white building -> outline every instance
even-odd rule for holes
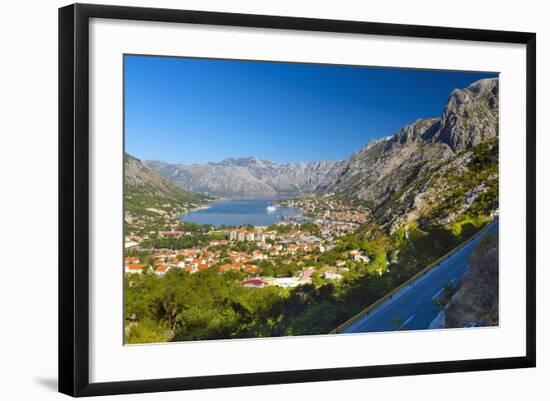
[[[369,263],[370,261],[369,257],[368,256],[363,254],[359,251],[358,250],[354,250],[349,253],[349,258],[354,261],[356,262],[360,262]]]
[[[334,280],[338,280],[342,279],[343,276],[340,274],[333,271],[326,271],[323,275],[324,278],[327,279]]]
[[[293,277],[285,277],[283,278],[279,278],[275,279],[275,285],[282,288],[290,288],[295,287],[299,285],[299,282],[297,278]]]
[[[163,276],[169,271],[171,267],[167,265],[159,265],[155,270],[155,274],[158,276]]]
[[[138,247],[139,247],[139,243],[132,241],[128,241],[130,242],[125,242],[125,249],[127,250],[134,249]]]

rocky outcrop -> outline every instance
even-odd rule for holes
[[[456,89],[452,92],[446,107],[440,120],[440,128],[434,135],[433,140],[445,143],[455,151],[465,149],[476,145],[488,139],[498,136],[498,126],[499,92],[498,78],[480,80],[465,89]]]
[[[470,268],[461,279],[459,287],[456,292],[452,295],[436,318],[431,323],[429,328],[453,328],[499,326],[498,278],[499,274],[499,262],[498,235],[494,234],[483,239],[477,247],[470,258]]]
[[[462,327],[495,326],[499,324],[499,245],[498,235],[494,234],[483,239],[477,247],[470,259],[470,269],[461,280],[459,288],[445,307],[446,327]]]
[[[485,79],[476,82],[464,90],[457,89],[452,92],[441,117],[437,119],[425,119],[406,126],[390,137],[372,142],[345,162],[345,168],[339,178],[328,186],[329,190],[353,195],[370,202],[376,207],[401,190],[409,183],[437,165],[453,160],[459,152],[470,148],[489,139],[498,137],[498,79]]]
[[[370,202],[374,208],[396,194],[409,183],[419,177],[430,164],[439,163],[452,157],[454,153],[447,145],[439,142],[427,143],[421,136],[426,133],[430,134],[437,126],[439,122],[432,120],[419,120],[413,124],[405,127],[390,138],[374,141],[354,155],[348,160],[342,174],[326,188],[330,191],[347,194]]]

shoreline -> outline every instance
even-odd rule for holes
[[[263,195],[259,196],[230,198],[220,197],[208,202],[186,210],[179,215],[179,222],[191,222],[199,224],[209,224],[215,226],[226,226],[228,225],[236,227],[246,225],[262,226],[292,221],[297,222],[304,219],[303,212],[300,208],[279,205],[279,200],[288,199],[285,195]],[[205,211],[213,208],[217,208],[211,213],[201,213],[201,211]],[[275,206],[278,210],[273,211],[268,209]]]

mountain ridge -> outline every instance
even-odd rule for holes
[[[343,162],[327,160],[311,162],[291,163],[280,163],[264,160],[256,156],[239,158],[226,158],[219,162],[210,162],[203,164],[172,164],[156,160],[143,162],[149,167],[180,187],[195,192],[223,196],[256,195],[264,195],[286,193],[313,192],[319,187],[326,184],[333,178],[333,174]]]
[[[125,218],[127,222],[133,221],[144,216],[165,217],[169,220],[185,211],[195,208],[205,203],[209,198],[203,195],[185,191],[178,187],[155,171],[147,167],[137,158],[125,152],[124,157],[124,196]]]
[[[144,161],[146,165],[181,188],[201,193],[225,196],[311,192],[330,192],[359,199],[366,202],[390,222],[396,220],[392,215],[397,209],[388,208],[389,203],[400,211],[420,210],[425,204],[423,187],[436,170],[446,168],[444,164],[451,164],[459,171],[469,171],[469,162],[476,152],[472,150],[498,137],[499,82],[497,78],[478,80],[465,88],[452,90],[440,116],[435,118],[419,119],[389,136],[371,141],[342,161],[325,161],[281,164],[261,159],[255,156],[240,158],[227,158],[217,163],[187,165],[166,163],[161,161]],[[498,156],[491,163],[498,163]],[[421,186],[414,190],[413,185]]]
[[[440,118],[420,119],[411,124],[406,125],[392,136],[370,142],[367,146],[352,155],[346,162],[345,173],[335,182],[330,184],[326,189],[355,196],[378,205],[435,164],[454,159],[457,154],[498,136],[498,79],[485,79],[476,82],[464,89],[456,89],[452,92]]]

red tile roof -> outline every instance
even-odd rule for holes
[[[128,269],[133,270],[142,270],[142,269],[147,267],[147,265],[145,264],[130,264],[129,266],[128,264]]]
[[[266,285],[266,282],[261,279],[257,278],[255,278],[253,279],[245,280],[240,283],[243,285],[262,287]]]

